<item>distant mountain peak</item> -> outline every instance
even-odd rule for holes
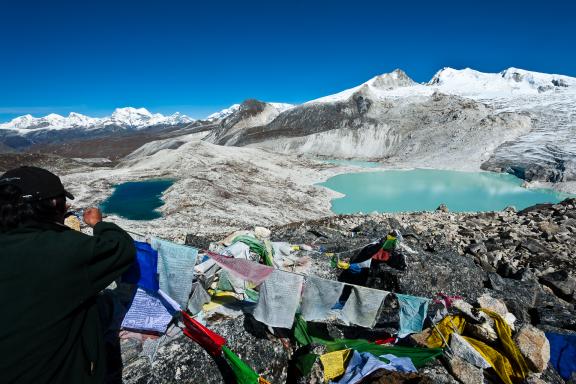
[[[102,118],[95,118],[71,111],[66,117],[53,113],[37,118],[29,114],[23,116],[17,117],[6,123],[0,123],[0,129],[7,129],[18,130],[24,133],[31,130],[48,129],[86,128],[88,129],[104,127],[110,125],[114,125],[128,129],[140,129],[158,125],[173,125],[189,123],[195,120],[187,116],[177,113],[167,116],[157,113],[153,114],[145,108],[124,107],[122,108],[116,108],[110,116]]]
[[[382,74],[373,78],[366,83],[364,83],[379,89],[392,89],[396,88],[401,87],[411,86],[416,84],[402,69],[396,69],[389,73]]]
[[[469,68],[457,69],[446,67],[436,73],[427,85],[439,87],[441,91],[448,93],[455,93],[464,95],[469,94],[477,94],[489,96],[509,96],[515,94],[536,94],[569,87],[576,87],[576,78],[561,75],[549,74],[525,70],[513,67],[504,70],[498,73],[488,73],[482,72]]]
[[[230,115],[235,112],[240,108],[240,104],[234,104],[229,107],[221,110],[210,115],[206,117],[206,120],[215,120],[222,119]]]
[[[234,104],[229,107],[208,116],[205,120],[221,120],[226,118],[234,114],[239,111],[259,113],[267,107],[265,106],[270,106],[279,111],[280,112],[293,108],[294,104],[271,102],[265,102],[254,99],[248,99],[239,104]]]

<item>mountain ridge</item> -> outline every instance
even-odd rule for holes
[[[125,108],[93,125],[89,117],[72,113],[66,118],[52,113],[40,121],[28,115],[16,120],[18,129],[0,129],[0,148],[1,152],[32,151],[72,155],[76,157],[105,157],[118,160],[149,142],[190,134],[205,133],[204,140],[214,144],[232,146],[252,146],[288,154],[375,160],[389,162],[395,160],[407,166],[433,166],[443,168],[462,162],[461,167],[512,173],[528,181],[539,180],[553,183],[576,180],[576,114],[576,78],[561,75],[538,73],[511,67],[497,73],[484,73],[468,68],[463,69],[443,68],[427,83],[417,83],[400,69],[376,76],[355,87],[298,105],[271,103],[250,99],[211,115],[209,119],[190,121],[187,116],[176,114],[166,117],[143,109]],[[62,119],[73,120],[76,124],[73,129],[51,129],[46,126],[63,127]]]
[[[416,96],[429,96],[436,91],[463,96],[482,96],[482,93],[491,96],[508,96],[543,93],[555,90],[576,89],[576,78],[564,75],[543,73],[511,67],[497,73],[481,72],[470,68],[458,69],[443,67],[428,82],[418,83],[413,80],[401,69],[375,76],[358,86],[303,103],[327,102],[343,100],[362,89],[371,90],[383,97]],[[0,130],[13,130],[25,135],[29,130],[44,129],[90,128],[97,128],[112,124],[126,128],[138,129],[158,125],[174,125],[202,120],[209,121],[221,120],[237,112],[241,104],[234,104],[229,107],[214,113],[203,119],[194,119],[178,112],[170,115],[149,112],[146,108],[123,107],[115,109],[111,115],[102,118],[92,117],[72,111],[67,117],[53,113],[41,117],[35,117],[30,114],[19,116],[8,122],[0,123]],[[290,104],[267,102],[282,112],[295,106]]]
[[[193,122],[195,120],[178,112],[167,116],[157,113],[153,114],[145,108],[124,107],[122,108],[116,108],[110,116],[99,118],[92,117],[71,111],[67,117],[53,113],[37,118],[29,114],[17,117],[6,123],[0,123],[0,129],[9,129],[23,131],[38,129],[57,129],[80,128],[96,128],[114,124],[126,128],[143,128],[155,125],[165,124],[170,125]]]

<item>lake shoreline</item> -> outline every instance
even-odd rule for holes
[[[69,172],[62,178],[77,198],[73,203],[73,210],[98,205],[112,194],[114,184],[130,181],[164,178],[174,179],[175,183],[163,193],[162,199],[166,203],[159,209],[163,218],[147,221],[127,220],[111,214],[106,219],[139,233],[147,233],[183,243],[187,234],[229,233],[237,229],[248,228],[255,225],[270,226],[286,224],[303,220],[313,220],[335,215],[331,210],[331,200],[344,195],[319,185],[334,176],[347,173],[361,173],[379,170],[423,168],[419,165],[379,163],[379,167],[369,169],[346,165],[327,164],[317,158],[279,154],[254,148],[240,147],[225,147],[204,142],[191,135],[177,150],[164,150],[132,157],[120,163],[114,168],[96,168],[91,171]],[[458,170],[484,172],[470,164]],[[448,168],[446,164],[435,169]],[[162,141],[154,145],[162,145]]]

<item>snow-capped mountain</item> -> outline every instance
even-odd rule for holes
[[[124,108],[117,108],[110,116],[101,118],[95,118],[73,112],[66,117],[56,114],[50,114],[44,117],[36,118],[31,115],[26,115],[18,117],[6,123],[0,124],[0,129],[13,130],[17,130],[21,133],[25,134],[32,130],[57,130],[75,128],[97,129],[112,125],[123,128],[130,129],[140,129],[160,125],[173,125],[190,123],[195,120],[179,113],[177,113],[167,116],[157,113],[153,114],[144,108],[137,108],[128,107]]]
[[[409,166],[477,168],[507,171],[529,180],[563,181],[576,179],[576,78],[510,68],[498,73],[484,73],[470,69],[443,68],[427,83],[417,83],[401,70],[376,76],[355,87],[299,105],[265,102],[251,99],[195,121],[186,116],[153,114],[142,108],[120,108],[109,117],[95,118],[73,113],[66,117],[54,114],[39,118],[26,115],[0,125],[0,144],[9,150],[45,149],[46,145],[53,145],[48,149],[56,152],[72,140],[90,140],[96,137],[99,147],[106,147],[113,139],[116,146],[111,149],[118,158],[141,145],[160,138],[176,138],[183,135],[204,133],[204,140],[220,145],[253,146],[284,153],[318,155],[334,158],[369,158],[401,163]]]
[[[502,97],[510,97],[542,93],[571,88],[576,88],[576,78],[561,75],[540,73],[528,71],[511,67],[499,73],[484,73],[468,68],[460,70],[449,68],[445,68],[439,71],[431,80],[428,85],[437,89],[445,93],[483,97],[487,98]]]
[[[419,89],[418,84],[411,79],[404,71],[397,69],[392,72],[376,76],[364,83],[357,86],[338,93],[310,101],[308,103],[345,101],[357,92],[362,90],[365,92],[369,92],[375,97],[381,96],[385,98],[397,95],[405,95],[421,93],[430,93],[425,88]]]
[[[234,140],[232,137],[242,138],[247,129],[257,126],[263,126],[271,122],[281,114],[294,108],[294,105],[283,103],[268,103],[250,99],[237,106],[233,112],[223,117],[217,127],[211,131],[206,140],[212,142],[220,142],[226,137],[226,142],[233,145]]]
[[[240,104],[234,104],[229,107],[222,110],[214,113],[208,116],[206,119],[211,121],[215,120],[219,120],[224,118],[232,114],[238,110],[240,106]]]
[[[35,129],[59,129],[75,127],[87,127],[96,124],[99,120],[99,119],[72,112],[66,117],[56,114],[50,114],[40,118],[36,118],[29,114],[15,118],[9,122],[0,124],[0,129],[32,130]]]
[[[413,166],[459,167],[475,169],[481,166],[487,169],[510,172],[529,180],[542,180],[553,181],[576,180],[576,87],[576,78],[510,68],[498,73],[484,73],[469,69],[443,68],[428,83],[416,83],[400,70],[377,76],[358,86],[296,106],[279,113],[272,113],[268,103],[254,101],[242,106],[220,122],[219,126],[206,137],[208,141],[222,145],[251,146],[269,149],[276,152],[318,155],[333,158],[359,158],[386,159]]]
[[[379,75],[358,86],[334,94],[310,101],[309,103],[344,101],[360,90],[376,99],[388,99],[401,97],[430,96],[436,92],[452,95],[456,95],[480,99],[511,98],[530,95],[549,94],[556,91],[565,92],[576,92],[576,78],[567,76],[527,71],[512,67],[498,73],[486,73],[467,68],[459,70],[447,67],[437,72],[429,82],[421,84],[415,82],[407,76],[405,72],[398,69],[390,73]]]
[[[209,121],[221,120],[233,114],[239,110],[242,104],[234,104],[229,107],[217,112],[210,115],[205,119]],[[266,104],[268,104],[275,108],[277,111],[282,112],[289,109],[294,107],[294,105],[285,103],[270,102]]]

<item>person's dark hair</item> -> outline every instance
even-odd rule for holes
[[[22,199],[20,189],[13,185],[8,184],[6,185],[0,185],[0,231],[6,231],[17,227],[27,222],[35,221],[38,222],[62,222],[66,211],[66,199],[64,195],[53,198],[35,201],[26,201]]]

